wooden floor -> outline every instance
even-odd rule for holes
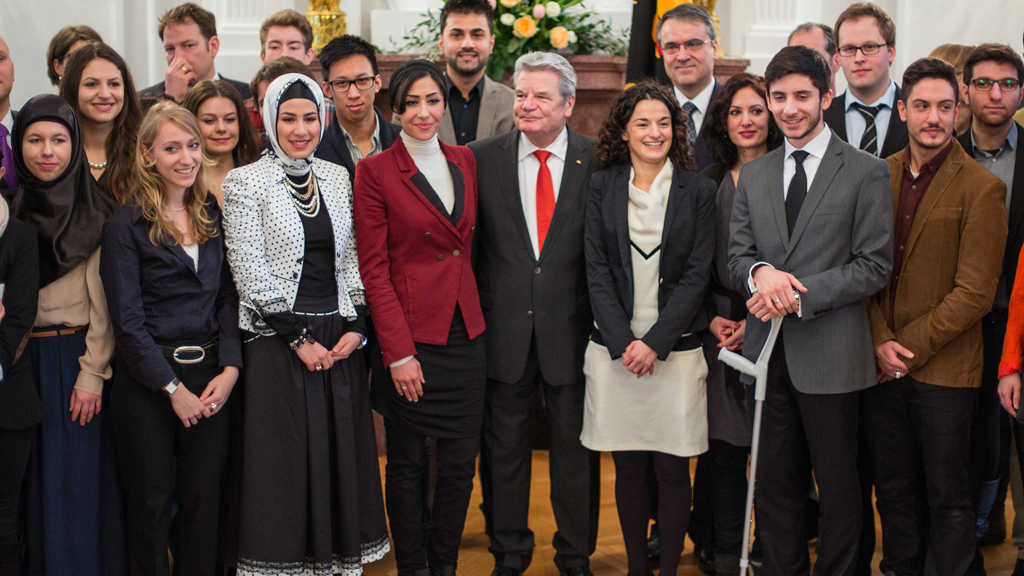
[[[533,457],[530,527],[534,531],[536,544],[533,561],[524,576],[558,576],[559,572],[553,563],[554,551],[551,541],[556,528],[549,499],[549,485],[547,451],[535,451]],[[628,569],[614,499],[614,469],[611,457],[608,453],[602,455],[602,477],[599,533],[596,552],[591,558],[591,568],[596,576],[624,576]],[[493,558],[487,550],[488,540],[484,532],[484,520],[479,507],[481,500],[479,482],[476,478],[461,547],[458,572],[460,576],[489,576],[494,566]],[[1018,550],[1008,540],[1000,545],[987,547],[983,550],[988,576],[1006,576],[1013,572]],[[382,560],[366,566],[367,576],[393,576],[396,572],[393,551]],[[702,574],[696,567],[692,554],[692,543],[688,541],[677,576],[697,576]],[[880,575],[877,566],[881,553],[880,540],[876,548],[873,574]],[[1006,507],[1007,520],[1012,527],[1013,507],[1008,499]],[[876,515],[876,534],[881,534]],[[385,461],[381,458],[381,477]],[[811,545],[811,554],[813,559],[815,550]]]

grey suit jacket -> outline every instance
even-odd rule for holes
[[[820,394],[846,393],[867,388],[876,383],[874,355],[865,299],[881,290],[888,281],[892,266],[893,207],[888,163],[848,145],[833,133],[802,207],[791,238],[788,233],[783,187],[784,146],[744,166],[740,174],[730,224],[729,273],[734,286],[747,290],[749,271],[759,261],[794,275],[808,290],[801,295],[802,319],[791,313],[784,319],[782,333],[788,370],[795,388],[803,393]],[[767,337],[769,325],[748,314],[744,355],[755,361]]]
[[[493,136],[507,133],[514,129],[513,110],[515,95],[514,90],[485,76],[483,94],[481,99],[475,140],[480,140]],[[450,109],[446,109],[438,136],[441,142],[450,145],[457,145]]]

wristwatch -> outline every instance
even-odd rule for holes
[[[357,349],[361,349],[365,347],[368,343],[368,338],[365,336],[357,332],[353,332],[361,339],[361,342],[357,348]]]
[[[182,385],[182,382],[176,376],[172,381],[161,389],[169,396],[173,395],[176,391],[178,387]]]

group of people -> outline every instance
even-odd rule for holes
[[[712,15],[685,3],[664,13],[655,30],[669,86],[643,78],[617,96],[596,140],[567,128],[576,100],[577,74],[562,55],[535,51],[517,59],[510,89],[483,74],[494,43],[493,10],[487,0],[447,0],[439,18],[444,69],[423,59],[403,63],[389,78],[390,119],[373,104],[382,84],[373,46],[357,36],[336,37],[315,55],[309,23],[291,9],[271,15],[260,30],[262,67],[248,85],[220,77],[213,62],[219,47],[214,14],[190,2],[167,11],[158,24],[168,64],[164,82],[137,92],[125,60],[87,26],[61,29],[45,57],[57,90],[9,109],[14,66],[8,45],[0,44],[0,574],[215,574],[356,574],[393,548],[399,576],[454,576],[477,464],[495,576],[520,576],[530,565],[535,544],[528,517],[536,409],[546,411],[556,567],[566,576],[590,576],[598,523],[600,451],[613,453],[617,507],[630,576],[675,575],[689,534],[701,571],[739,572],[754,396],[740,374],[716,359],[722,347],[757,358],[774,317],[784,318],[771,360],[762,424],[754,554],[764,575],[811,574],[808,538],[818,537],[815,575],[869,575],[875,546],[873,493],[883,530],[881,571],[894,574],[984,574],[979,543],[998,521],[1008,473],[1000,468],[1005,413],[1018,414],[1024,341],[1024,282],[1015,283],[1024,235],[1024,154],[1018,144],[1024,61],[1007,45],[945,46],[908,66],[899,86],[890,76],[896,25],[875,3],[851,4],[833,26],[801,25],[760,76],[742,72],[719,84],[713,75],[718,42]],[[382,488],[372,411],[383,416],[387,460]],[[836,96],[835,75],[841,67],[850,88]],[[315,57],[323,68],[321,82],[307,68]],[[1024,411],[1012,429],[1020,450]]]

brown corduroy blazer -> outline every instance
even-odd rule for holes
[[[913,358],[903,358],[911,377],[922,383],[953,387],[980,387],[983,361],[981,319],[989,312],[996,292],[1007,235],[1005,184],[969,156],[954,139],[953,148],[937,172],[916,209],[901,269],[892,271],[899,279],[894,309],[895,335],[888,327],[891,282],[879,293],[868,300],[872,336],[875,347],[889,340],[895,340],[915,354]],[[894,214],[898,209],[904,174],[904,150],[888,157],[893,191]]]

